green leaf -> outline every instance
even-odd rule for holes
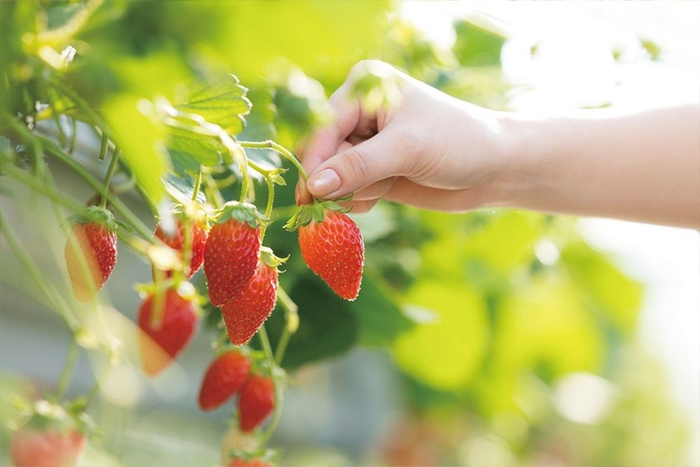
[[[109,100],[104,107],[105,118],[113,132],[113,136],[117,145],[121,150],[121,160],[127,164],[136,178],[138,185],[153,207],[157,205],[163,200],[166,192],[160,179],[171,170],[170,161],[164,151],[159,150],[164,140],[165,134],[164,129],[138,110],[139,99],[132,95],[123,94]]]
[[[454,25],[456,36],[453,52],[462,65],[476,66],[491,65],[498,65],[500,61],[501,49],[505,41],[504,37],[496,32],[466,20],[459,20]]]
[[[576,242],[564,248],[561,253],[561,259],[562,263],[572,278],[579,286],[582,292],[601,314],[604,321],[613,326],[624,334],[629,335],[634,332],[643,300],[643,286],[620,271],[609,259],[583,242]]]
[[[168,144],[168,150],[171,156],[176,173],[181,174],[185,172],[198,173],[200,166],[214,167],[220,164],[222,159],[221,154],[227,151],[218,139],[207,135],[203,135],[184,129],[173,127],[169,127]]]
[[[306,364],[341,354],[351,349],[356,343],[358,339],[358,318],[348,307],[346,302],[335,296],[323,282],[309,272],[293,286],[289,295],[298,306],[299,326],[297,331],[291,338],[281,365],[288,369],[294,369]],[[283,325],[282,313],[275,313],[266,326],[273,345],[278,341]]]
[[[230,74],[227,79],[215,83],[199,82],[189,87],[187,93],[179,97],[175,102],[175,107],[181,111],[200,115],[207,121],[218,125],[230,134],[238,134],[243,130],[245,123],[243,116],[249,112],[252,106],[246,95],[247,89],[239,84],[238,78]]]
[[[487,340],[487,316],[486,303],[478,293],[466,284],[453,281],[426,280],[416,284],[407,294],[406,301],[410,305],[432,310],[439,319],[435,321],[415,328],[399,337],[394,346],[393,351],[397,364],[406,373],[424,383],[442,390],[459,390],[465,388],[479,369],[484,358]]]
[[[388,289],[384,285],[380,278],[365,273],[360,293],[356,300],[348,304],[350,309],[357,315],[359,326],[359,340],[362,345],[373,347],[378,347],[388,345],[394,342],[401,334],[414,328],[416,323],[404,313],[397,303],[393,300]]]

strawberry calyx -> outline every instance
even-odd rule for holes
[[[300,227],[305,226],[312,222],[322,222],[325,218],[326,211],[335,211],[345,213],[349,212],[351,209],[338,203],[348,203],[352,198],[352,194],[348,196],[332,200],[319,200],[315,199],[312,203],[299,206],[294,215],[289,219],[284,228],[289,231],[295,231]]]
[[[71,216],[70,219],[71,223],[76,224],[82,224],[93,223],[99,225],[103,228],[112,232],[116,232],[123,224],[121,222],[117,221],[112,212],[105,208],[98,206],[90,206],[82,211]]]
[[[264,224],[270,223],[270,219],[266,217],[258,211],[256,206],[250,203],[243,203],[236,201],[229,201],[221,208],[215,219],[215,223],[222,224],[232,219],[242,223],[246,223],[252,228],[257,228]]]
[[[247,451],[239,449],[234,449],[230,450],[226,453],[228,458],[226,466],[245,466],[249,465],[256,466],[275,465],[273,464],[279,460],[279,452],[266,448],[261,447],[252,451]]]
[[[260,249],[260,258],[264,263],[273,268],[277,269],[280,265],[285,263],[287,261],[288,257],[281,258],[275,255],[269,247],[263,246]]]
[[[84,404],[76,403],[66,407],[57,403],[42,399],[34,403],[29,410],[25,411],[23,418],[25,422],[18,424],[17,429],[40,431],[52,431],[67,434],[73,432],[84,434],[92,430],[93,424],[90,418],[84,411]]]

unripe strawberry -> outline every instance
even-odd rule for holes
[[[339,205],[331,201],[317,201],[312,204],[302,206],[286,227],[291,230],[297,228],[300,249],[303,258],[311,270],[325,281],[336,294],[347,300],[354,300],[358,295],[362,278],[364,262],[364,245],[362,235],[358,227]]]
[[[217,356],[207,369],[204,376],[200,389],[198,400],[199,407],[205,411],[214,410],[223,404],[243,387],[248,377],[251,364],[250,359],[236,350],[230,350]]]
[[[175,230],[169,235],[165,232],[160,224],[156,227],[154,235],[161,240],[172,249],[177,251],[181,260],[189,253],[189,264],[185,266],[185,279],[191,278],[200,268],[204,260],[204,254],[207,238],[206,221],[203,219],[192,219],[186,220],[177,216]],[[172,271],[165,271],[167,277],[171,277]],[[186,247],[189,247],[189,252],[184,251]]]
[[[111,212],[101,207],[93,206],[71,218],[72,225],[71,232],[64,249],[64,257],[72,288],[77,299],[84,302],[90,301],[100,290],[111,274],[115,266],[117,258],[117,232],[118,225]]]
[[[263,423],[270,414],[274,411],[275,405],[275,390],[273,382],[271,378],[262,375],[252,374],[241,391],[238,401],[239,417],[239,426],[243,432],[249,432],[253,430]]]
[[[141,331],[139,335],[139,342],[141,354],[141,362],[145,373],[151,376],[155,376],[170,365],[190,342],[196,330],[197,324],[197,317],[192,297],[182,297],[175,288],[170,288],[163,292],[156,291],[149,294],[139,308],[137,315],[137,324]]]
[[[253,205],[233,202],[225,206],[216,222],[210,230],[205,249],[204,270],[208,286],[210,302],[216,306],[220,306],[231,301],[234,296],[250,279],[255,273],[261,244],[260,233],[261,216]]]
[[[258,330],[271,314],[276,304],[278,284],[278,271],[276,267],[280,260],[274,257],[269,250],[261,254],[255,273],[248,283],[233,296],[230,301],[220,307],[230,341],[237,346],[247,343]]]

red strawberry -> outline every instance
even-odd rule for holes
[[[154,235],[171,248],[177,251],[182,259],[189,254],[189,265],[185,266],[185,278],[188,279],[198,271],[204,260],[204,253],[207,237],[206,224],[204,220],[190,219],[187,221],[181,218],[177,218],[175,231],[169,235],[165,232],[160,224],[156,228]],[[166,277],[171,277],[173,271],[166,271]],[[187,245],[189,246],[189,252],[184,251]],[[189,238],[186,229],[189,229]]]
[[[102,287],[111,274],[115,266],[117,258],[117,223],[111,212],[103,208],[92,206],[81,213],[72,217],[72,223],[71,234],[67,240],[64,251],[64,256],[71,284],[75,295],[80,301],[87,302],[91,300]]]
[[[215,307],[231,301],[233,297],[250,279],[255,273],[261,244],[260,233],[261,216],[253,205],[231,202],[226,205],[216,223],[211,229],[207,240],[205,249],[204,270],[208,284],[210,301]]]
[[[83,434],[74,430],[63,432],[54,429],[44,430],[22,429],[14,434],[11,445],[11,459],[15,467],[70,467],[75,466],[84,446],[85,439]]]
[[[200,389],[198,401],[200,408],[205,411],[216,409],[224,403],[241,389],[246,381],[250,370],[250,359],[234,349],[219,355],[210,365],[206,371]]]
[[[163,292],[152,292],[142,303],[137,314],[137,323],[142,332],[139,336],[142,364],[145,373],[154,377],[171,364],[174,359],[180,354],[189,343],[195,332],[197,324],[197,316],[195,312],[195,306],[192,298],[183,296],[178,293],[178,289],[170,288]],[[188,283],[180,284],[180,289],[188,290],[182,285]]]
[[[301,254],[310,269],[325,281],[336,294],[347,300],[354,300],[358,295],[362,279],[364,260],[364,245],[362,235],[358,227],[352,219],[344,213],[342,207],[331,201],[324,201],[302,206],[296,214],[287,225],[288,229],[298,228],[298,235]]]
[[[237,346],[247,343],[258,330],[271,314],[276,304],[278,284],[278,274],[277,265],[281,262],[269,250],[264,249],[258,262],[257,268],[254,275],[242,289],[232,297],[231,301],[221,306],[221,310],[230,341]]]
[[[234,458],[226,467],[272,467],[272,464],[265,462],[260,459],[254,459]]]
[[[273,411],[275,407],[275,389],[271,378],[265,376],[252,374],[244,386],[241,392],[238,400],[239,420],[240,427],[243,432],[250,432],[260,425]]]
[[[10,448],[10,456],[14,467],[75,467],[85,445],[85,434],[78,429],[78,424],[62,407],[43,401],[38,401],[29,422],[13,433]]]

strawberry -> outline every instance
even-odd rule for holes
[[[230,301],[221,306],[221,310],[230,341],[237,346],[247,343],[258,330],[271,314],[276,304],[278,284],[278,274],[277,265],[282,261],[276,257],[267,249],[263,249],[255,273],[245,286],[234,295]]]
[[[67,240],[64,250],[64,256],[68,273],[74,293],[77,299],[84,302],[90,301],[103,286],[111,274],[115,266],[117,258],[117,222],[111,212],[98,206],[92,206],[71,218],[72,225],[71,234]]]
[[[242,389],[238,400],[239,420],[240,429],[244,432],[250,432],[260,425],[273,411],[275,407],[275,388],[272,379],[262,375],[252,374]]]
[[[14,467],[74,467],[82,453],[85,443],[85,436],[79,423],[60,406],[44,401],[37,402],[27,423],[13,433],[10,445],[10,457]]]
[[[248,357],[235,350],[230,350],[219,355],[210,365],[206,371],[200,389],[198,403],[200,408],[205,411],[214,410],[223,404],[241,389],[246,381],[250,370],[251,363]]]
[[[174,359],[181,353],[188,344],[196,331],[197,319],[193,297],[194,289],[188,282],[184,282],[177,288],[169,288],[162,292],[155,291],[150,293],[142,303],[137,314],[137,323],[141,331],[139,336],[142,364],[145,373],[154,377],[171,364]]]
[[[211,229],[206,243],[204,257],[204,270],[207,281],[211,303],[217,307],[231,301],[233,297],[250,279],[255,273],[261,244],[260,233],[261,216],[253,205],[245,203],[230,202],[223,208],[217,221]]]
[[[253,459],[237,458],[233,458],[227,466],[228,467],[272,467],[272,464],[266,462],[260,459]]]
[[[358,227],[341,206],[332,201],[316,201],[312,204],[301,206],[285,227],[290,230],[298,229],[298,238],[302,257],[313,272],[323,279],[336,294],[347,300],[354,300],[358,295],[361,283],[364,263],[364,245],[362,235]]]
[[[177,251],[181,259],[189,256],[189,264],[185,266],[185,279],[191,278],[200,268],[204,260],[204,253],[207,237],[206,220],[190,219],[186,220],[181,216],[176,218],[176,227],[173,232],[166,233],[160,223],[157,226],[154,235],[161,240],[172,249]],[[171,277],[173,271],[166,271],[166,277]],[[184,250],[189,247],[189,252]]]

